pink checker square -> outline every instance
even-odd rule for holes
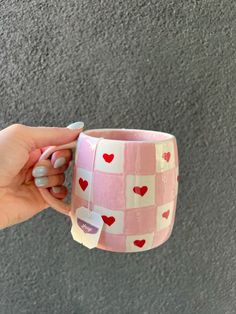
[[[157,205],[162,205],[166,203],[168,203],[174,200],[176,196],[176,191],[178,183],[177,180],[177,170],[178,169],[175,168],[159,173],[156,174],[156,201]]]
[[[167,241],[171,234],[173,227],[173,225],[168,226],[170,227],[161,230],[154,233],[153,246],[154,247],[160,246],[162,244]]]
[[[79,197],[75,194],[73,194],[72,201],[72,208],[75,212],[75,208],[76,209],[80,207],[86,207],[87,209],[88,205],[88,201],[83,199]]]
[[[143,207],[145,208],[129,209],[125,211],[124,226],[124,233],[128,235],[137,234],[151,233],[156,227],[156,208],[154,207]]]
[[[118,235],[107,233],[102,231],[100,237],[99,242],[97,247],[104,250],[120,252],[124,252],[126,248],[126,237],[123,235]]]
[[[93,203],[99,206],[115,210],[123,210],[125,207],[125,182],[123,174],[111,174],[98,171],[94,171],[93,186]]]
[[[146,175],[150,174],[154,174],[156,170],[155,144],[145,143],[138,144],[134,142],[130,142],[125,144],[125,155],[124,166],[126,174]]]
[[[77,167],[82,168],[88,171],[92,171],[93,169],[94,156],[95,152],[96,145],[99,140],[100,139],[96,138],[89,137],[81,133],[78,141],[75,155],[76,157],[76,162],[75,162]]]

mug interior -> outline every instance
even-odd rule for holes
[[[165,141],[171,139],[173,139],[174,136],[170,134],[166,133],[148,130],[126,129],[91,129],[93,130],[88,130],[83,133],[87,135],[88,136],[98,138],[103,138],[107,140],[128,141],[142,142]]]

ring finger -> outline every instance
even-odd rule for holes
[[[36,177],[34,181],[36,186],[40,188],[47,188],[57,186],[62,186],[65,180],[65,175],[63,174],[57,174],[59,175],[55,175],[40,177]]]

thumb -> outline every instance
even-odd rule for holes
[[[67,128],[53,127],[33,127],[22,125],[20,125],[18,130],[21,134],[22,138],[27,146],[29,151],[33,150],[47,146],[55,146],[65,144],[75,140],[79,135],[82,131],[84,126],[83,122],[77,122]]]

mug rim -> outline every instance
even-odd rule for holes
[[[101,128],[97,129],[91,129],[80,132],[87,136],[91,138],[101,138],[107,141],[125,142],[128,143],[161,143],[166,142],[177,138],[172,134],[165,132],[156,131],[152,130],[137,129],[117,128]],[[167,136],[167,138],[166,139],[158,140],[153,139],[151,140],[130,140],[112,139],[106,138],[93,136],[88,133],[93,132],[95,131],[99,132],[103,131],[107,132],[112,131],[125,131],[130,132],[135,131],[149,133],[153,133]]]

